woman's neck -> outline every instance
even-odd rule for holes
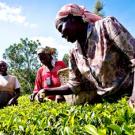
[[[82,32],[81,36],[78,40],[78,44],[79,43],[82,50],[83,55],[86,56],[86,52],[88,47],[87,42],[87,33],[88,23],[85,23],[82,29],[83,29]]]
[[[9,74],[5,73],[0,73],[2,76],[7,76]]]
[[[78,41],[81,46],[85,44],[86,43],[87,35],[87,31],[88,23],[84,23],[84,24],[81,29],[81,33],[80,31],[81,34],[79,36]]]
[[[48,70],[50,70],[54,69],[53,68],[52,64],[50,64],[46,66],[50,69]]]

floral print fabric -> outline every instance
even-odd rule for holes
[[[95,90],[100,95],[102,95],[116,91],[122,86],[125,84],[127,85],[131,84],[131,82],[126,80],[129,80],[132,69],[133,66],[134,68],[135,62],[134,64],[135,58],[135,40],[127,30],[118,22],[116,18],[112,17],[107,17],[103,19],[95,22],[95,24],[89,24],[88,28],[87,39],[86,43],[85,44],[80,46],[79,42],[76,45],[70,52],[70,72],[68,85],[72,89],[75,94],[79,93],[81,91],[88,91]],[[83,48],[80,47],[83,46]]]

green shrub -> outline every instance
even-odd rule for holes
[[[19,102],[17,106],[10,106],[0,110],[0,135],[91,135],[134,135],[135,133],[135,111],[130,109],[127,104],[126,97],[121,99],[118,103],[112,103],[104,102],[103,104],[99,103],[94,105],[90,105],[86,104],[83,106],[71,106],[65,103],[57,103],[52,101],[48,101],[44,103],[30,102],[27,94],[26,96],[22,96],[19,98]]]

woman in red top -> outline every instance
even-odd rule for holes
[[[54,48],[46,47],[44,48],[40,48],[37,52],[38,56],[40,60],[43,65],[44,66],[42,66],[38,69],[35,81],[35,85],[32,95],[31,94],[30,99],[32,102],[35,98],[35,97],[40,90],[44,88],[50,88],[59,87],[61,84],[58,76],[57,73],[60,69],[66,68],[66,66],[64,62],[62,61],[56,61],[54,56],[53,56],[55,52],[55,49]],[[55,96],[54,95],[52,96],[48,96],[48,99],[55,100]]]

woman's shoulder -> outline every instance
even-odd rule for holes
[[[42,66],[38,68],[38,71],[42,71],[45,67],[43,64]]]
[[[57,65],[58,64],[64,63],[64,61],[60,60],[56,61]]]
[[[59,60],[57,62],[56,60],[55,66],[61,66],[66,68],[66,64],[63,62],[65,61]]]
[[[107,16],[96,22],[97,23],[101,23],[113,21],[117,20],[116,17],[112,16]]]
[[[14,75],[10,74],[9,73],[7,77],[11,79],[15,79],[16,81],[17,77]]]

